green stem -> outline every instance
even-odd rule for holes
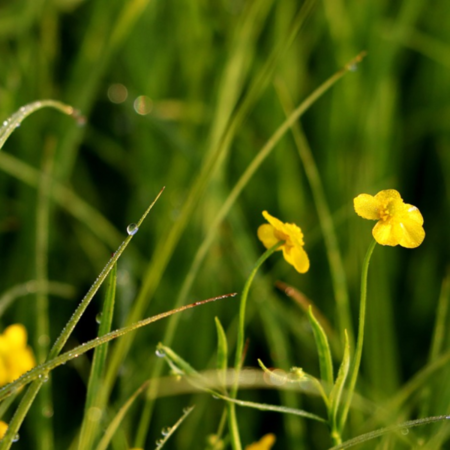
[[[235,360],[235,378],[231,393],[231,398],[236,399],[238,388],[239,373],[243,364],[243,356],[245,333],[245,313],[249,290],[255,276],[260,267],[285,241],[280,241],[265,252],[257,261],[244,287],[242,294],[239,313],[239,319],[237,340]],[[241,450],[242,448],[239,435],[239,431],[236,416],[235,404],[230,402],[227,404],[231,441],[233,450]]]
[[[341,435],[346,422],[348,414],[359,371],[363,347],[367,294],[367,282],[369,263],[377,241],[373,240],[369,247],[364,260],[362,269],[361,280],[360,307],[358,331],[358,335],[355,352],[352,365],[350,370],[349,385],[346,398],[339,423],[339,431]]]

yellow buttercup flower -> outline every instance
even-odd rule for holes
[[[259,441],[249,445],[245,447],[245,450],[270,450],[274,444],[276,440],[276,438],[274,434],[265,434]]]
[[[310,265],[308,257],[304,249],[303,233],[297,225],[289,223],[284,223],[272,216],[266,210],[262,214],[269,224],[264,224],[259,227],[257,233],[258,237],[266,248],[269,249],[279,242],[284,241],[278,250],[283,250],[284,259],[296,269],[300,273],[304,273],[308,271]]]
[[[3,439],[4,435],[5,435],[8,428],[8,426],[5,422],[0,420],[0,440]]]
[[[31,369],[36,365],[35,359],[32,350],[27,345],[27,333],[25,327],[20,324],[15,324],[6,328],[0,336],[0,387],[13,381]]]
[[[418,208],[412,205],[404,203],[399,193],[396,190],[391,189],[384,190],[373,196],[366,194],[362,194],[354,199],[354,207],[357,214],[366,219],[375,220],[379,220],[372,232],[374,238],[379,244],[393,246],[400,245],[406,248],[414,248],[419,246],[423,241],[425,236],[425,232],[423,228],[423,218]]]

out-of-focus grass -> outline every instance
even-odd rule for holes
[[[3,119],[32,100],[51,97],[81,108],[89,120],[83,128],[49,110],[32,115],[9,139],[0,153],[0,293],[31,279],[43,278],[35,265],[36,209],[43,151],[55,141],[48,227],[48,279],[76,286],[81,297],[120,241],[117,233],[139,217],[162,186],[167,188],[151,217],[119,263],[115,326],[124,325],[141,295],[139,318],[172,308],[195,255],[223,203],[250,162],[286,117],[273,82],[278,79],[296,104],[361,50],[368,50],[367,59],[317,102],[301,120],[305,137],[315,159],[336,232],[348,287],[354,329],[362,258],[370,241],[371,225],[358,219],[352,210],[352,198],[363,192],[374,194],[384,188],[395,188],[423,213],[427,238],[417,250],[377,247],[370,267],[366,337],[358,394],[379,407],[401,394],[406,382],[440,354],[429,356],[442,282],[448,268],[450,242],[448,237],[450,180],[448,105],[450,98],[448,61],[450,57],[449,7],[444,1],[430,7],[425,1],[347,3],[331,0],[304,5],[306,18],[289,46],[289,35],[302,6],[294,1],[273,2],[103,1],[22,2],[0,5],[0,115]],[[268,365],[288,370],[293,364],[318,375],[318,365],[308,323],[300,308],[272,286],[278,278],[303,291],[337,329],[339,324],[325,243],[314,198],[292,136],[288,133],[253,177],[223,223],[186,297],[193,300],[240,290],[262,248],[255,235],[264,210],[302,226],[312,269],[301,276],[275,256],[267,263],[248,302],[248,365],[256,367],[258,356]],[[173,349],[198,370],[212,368],[216,342],[214,315],[225,325],[232,349],[238,305],[234,299],[184,313],[173,332]],[[195,401],[197,407],[168,443],[167,448],[205,448],[206,435],[216,432],[224,404],[204,395],[158,399],[145,436],[150,444],[160,437],[160,429],[178,421],[184,407]],[[153,372],[157,360],[153,350],[166,331],[167,322],[137,332],[128,351],[117,352],[117,342],[109,351],[119,370],[109,374],[114,386],[109,403],[112,415]],[[330,444],[323,426],[293,417],[237,409],[243,443],[255,442],[265,430],[276,433],[278,448],[327,448]],[[83,369],[74,365],[53,372],[53,412],[44,412],[55,433],[55,448],[68,448],[81,427],[86,386]],[[449,414],[450,393],[445,387],[450,371],[447,365],[426,381],[427,389],[418,391],[375,423],[367,413],[353,414],[346,436],[352,437],[377,427],[413,418],[426,407],[427,415]],[[276,390],[241,390],[242,398],[323,412],[316,399]],[[37,349],[36,298],[17,298],[1,317],[2,327],[14,322],[25,323]],[[76,306],[49,292],[49,319],[51,343]],[[138,402],[125,418],[114,448],[124,448],[120,442],[134,442],[144,405]],[[437,424],[409,433],[438,448],[448,435],[448,426]],[[36,405],[14,448],[28,448],[40,439],[35,416],[41,414]],[[82,322],[71,345],[94,338],[99,303],[94,304]],[[109,100],[117,83],[126,87],[128,97],[119,104]],[[271,55],[280,55],[272,71],[264,72]],[[448,352],[449,335],[444,331],[440,353]],[[227,149],[220,160],[207,162],[222,146]],[[150,113],[137,114],[137,97]],[[250,91],[264,74],[268,79],[255,91]],[[199,179],[199,174],[215,174],[210,181]],[[255,97],[241,108],[251,92]]]

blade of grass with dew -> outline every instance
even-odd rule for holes
[[[307,177],[313,196],[319,219],[320,225],[325,242],[338,312],[340,331],[347,330],[351,344],[354,342],[349,300],[348,290],[344,268],[333,221],[327,201],[319,172],[312,153],[305,136],[299,124],[295,122],[291,128],[295,143]],[[275,84],[279,98],[287,117],[292,112],[293,108],[286,85],[280,80]]]
[[[222,379],[224,389],[226,389],[226,373],[228,366],[228,348],[226,335],[222,325],[218,317],[215,317],[215,321],[217,332],[217,341],[218,339],[217,348],[217,360],[216,365],[219,375]]]
[[[23,106],[11,116],[5,120],[0,128],[0,150],[2,149],[4,144],[13,131],[20,126],[23,120],[31,114],[43,108],[53,108],[65,114],[76,118],[79,117],[79,112],[72,107],[61,102],[53,100],[40,100]]]
[[[97,406],[101,402],[102,382],[108,349],[108,345],[106,344],[95,349],[90,372],[83,418],[78,446],[79,450],[89,450],[93,447],[99,428],[99,422],[102,418],[101,415],[91,413],[94,411],[103,411]],[[115,264],[108,277],[105,296],[102,310],[100,314],[100,324],[98,332],[99,338],[111,331],[115,300],[117,277],[117,264]]]
[[[40,283],[35,280],[31,280],[12,287],[3,293],[0,297],[0,318],[6,309],[19,297],[34,294],[38,292],[43,292],[47,294],[69,299],[75,295],[75,291],[74,287],[68,284],[54,281],[47,281],[44,283]]]
[[[330,400],[329,417],[331,432],[331,437],[334,443],[339,444],[342,442],[340,432],[338,428],[338,411],[340,404],[345,384],[350,368],[350,343],[346,332],[345,335],[345,342],[343,359],[339,369],[337,377],[329,397]]]
[[[148,214],[163,192],[164,188],[158,194],[155,199],[150,205],[128,236],[122,243],[105,266],[73,314],[52,347],[46,360],[52,360],[59,354],[85,310],[109,273],[133,237]],[[41,374],[43,379],[34,382],[29,388],[23,398],[9,426],[4,438],[0,442],[0,450],[9,449],[30,407],[43,384],[46,379],[44,374]],[[14,382],[13,383],[6,386],[13,386]],[[2,388],[1,392],[6,388]]]
[[[310,305],[308,313],[316,344],[318,355],[321,378],[324,382],[330,386],[334,384],[333,366],[332,362],[331,353],[327,337],[323,329],[320,324],[314,316],[311,305]]]
[[[170,438],[184,421],[187,417],[193,410],[196,406],[190,406],[192,407],[187,407],[183,409],[183,414],[177,422],[171,427],[162,430],[162,433],[164,437],[156,441],[156,450],[161,450]]]
[[[338,71],[322,84],[307,97],[279,127],[265,145],[255,157],[240,178],[228,196],[219,212],[217,214],[197,252],[177,298],[175,305],[179,305],[184,303],[208,250],[214,239],[217,232],[218,228],[251,178],[263,162],[269,155],[279,141],[289,129],[296,120],[319,98],[348,72],[357,63],[364,57],[365,52],[358,55],[343,68]],[[163,339],[168,345],[172,340],[177,325],[176,321],[170,321]],[[156,365],[153,375],[157,377],[162,369],[162,365]],[[148,395],[151,399],[154,397],[153,393],[149,391]],[[151,385],[148,389],[155,389],[156,387]],[[116,366],[112,370],[117,371]],[[115,375],[111,372],[111,378]]]
[[[26,373],[16,380],[1,388],[0,389],[0,401],[8,397],[27,384],[34,380],[41,378],[47,373],[57,367],[101,345],[123,336],[133,331],[148,325],[152,323],[180,312],[215,301],[236,296],[236,294],[232,293],[210,298],[205,300],[195,302],[176,309],[170,310],[142,320],[129,326],[118,329],[96,338],[78,346],[44,363],[37,366]]]
[[[87,203],[70,189],[64,186],[54,179],[51,194],[55,202],[85,225],[101,240],[113,248],[122,240],[122,234],[96,209]],[[39,171],[29,165],[9,154],[2,152],[0,154],[0,169],[28,185],[37,188],[39,183]]]
[[[144,277],[144,283],[128,320],[135,321],[141,317],[159,282],[171,256],[189,220],[190,215],[212,176],[215,170],[215,164],[223,160],[238,127],[242,122],[249,109],[256,101],[259,95],[268,83],[286,47],[290,46],[302,25],[310,13],[315,0],[308,0],[295,18],[286,42],[274,51],[261,71],[261,76],[252,83],[247,94],[236,113],[232,117],[232,121],[219,145],[203,163],[198,176],[190,190],[177,221],[166,239],[160,241],[161,243],[155,252],[158,256],[146,269]],[[131,345],[131,341],[122,340],[115,350],[106,381],[107,389],[111,391],[113,382],[120,364]],[[152,406],[148,405],[142,416],[142,422],[150,420]],[[176,327],[175,322],[171,330],[165,335],[164,342],[170,343],[170,337]],[[159,363],[155,368],[154,376],[158,377],[163,365]],[[181,293],[176,305],[181,305],[184,301],[185,293]],[[188,273],[187,279],[190,284],[192,278]]]
[[[55,144],[54,140],[47,140],[42,159],[42,169],[38,191],[38,195],[36,207],[36,232],[35,265],[36,278],[37,282],[42,284],[48,281],[49,222],[50,217],[51,177],[53,166]],[[36,448],[43,450],[52,450],[54,446],[54,436],[52,419],[53,403],[51,395],[51,379],[43,387],[37,399],[38,407],[33,422],[37,430]],[[37,362],[42,363],[47,358],[50,346],[49,305],[49,299],[45,292],[41,291],[36,293],[36,322],[35,343]]]
[[[106,450],[108,447],[115,433],[119,427],[125,416],[140,394],[143,392],[149,381],[146,381],[135,391],[119,410],[108,426],[96,448],[96,450]]]
[[[387,433],[396,432],[403,430],[408,430],[411,428],[421,426],[440,421],[450,420],[450,416],[443,415],[439,416],[435,416],[404,422],[400,424],[387,427],[364,434],[349,440],[339,445],[333,447],[328,450],[340,450],[352,447],[361,443],[374,439],[383,435]]]

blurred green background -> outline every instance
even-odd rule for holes
[[[370,267],[366,339],[358,393],[372,405],[380,406],[404,390],[405,382],[449,349],[448,320],[444,310],[436,352],[430,356],[439,299],[446,274],[449,260],[450,130],[450,4],[423,0],[347,2],[340,0],[307,1],[103,0],[3,0],[0,5],[0,116],[2,121],[28,102],[46,98],[58,99],[79,109],[88,119],[84,126],[52,110],[42,110],[27,118],[0,151],[0,293],[36,278],[37,190],[43,165],[51,166],[53,180],[48,226],[48,279],[74,287],[75,295],[66,288],[50,293],[49,319],[52,343],[76,306],[126,234],[127,224],[137,221],[163,185],[167,188],[118,265],[118,293],[114,326],[171,309],[178,300],[184,303],[241,290],[263,248],[255,235],[263,210],[302,227],[312,269],[301,276],[276,253],[265,265],[253,288],[248,307],[248,352],[245,364],[256,368],[259,357],[269,366],[287,370],[294,365],[318,376],[317,354],[306,316],[297,304],[273,286],[279,279],[302,291],[335,327],[337,349],[341,333],[327,250],[315,200],[293,135],[289,130],[245,186],[221,223],[211,227],[238,180],[287,115],[282,104],[296,106],[320,84],[365,49],[368,56],[316,102],[301,119],[304,141],[315,159],[334,226],[348,290],[353,328],[357,325],[360,268],[373,224],[356,217],[351,203],[356,195],[394,188],[423,213],[427,238],[417,250],[377,247]],[[234,348],[238,299],[228,299],[183,313],[168,329],[168,319],[134,333],[130,350],[112,345],[110,375],[114,381],[110,404],[113,411],[147,378],[170,373],[155,355],[155,345],[162,340],[199,370],[213,369],[216,344],[215,315],[229,331],[229,347]],[[124,421],[113,448],[131,448],[142,416],[148,422],[147,449],[159,438],[161,428],[175,423],[184,407],[196,403],[197,408],[165,448],[205,449],[207,436],[216,432],[224,404],[205,394],[158,398],[153,410],[140,398]],[[55,448],[70,448],[81,424],[90,356],[55,370],[53,376]],[[237,409],[244,445],[254,441],[267,431],[277,434],[276,448],[321,449],[331,445],[324,426],[295,417]],[[419,389],[368,429],[363,426],[376,408],[355,415],[346,432],[348,438],[381,426],[426,415],[450,414],[449,366],[445,365],[424,382],[430,390]],[[320,401],[294,392],[255,389],[240,391],[243,399],[303,408],[324,415]],[[37,348],[35,294],[17,297],[2,313],[1,327],[20,321],[28,327],[32,347]],[[405,445],[390,437],[383,441],[384,448],[407,448],[441,433],[431,448],[442,448],[450,430],[446,424],[422,428]],[[101,298],[99,294],[74,333],[70,347],[96,336]],[[33,448],[37,432],[33,418],[37,405],[14,448]],[[197,253],[209,232],[215,232],[202,257]]]

